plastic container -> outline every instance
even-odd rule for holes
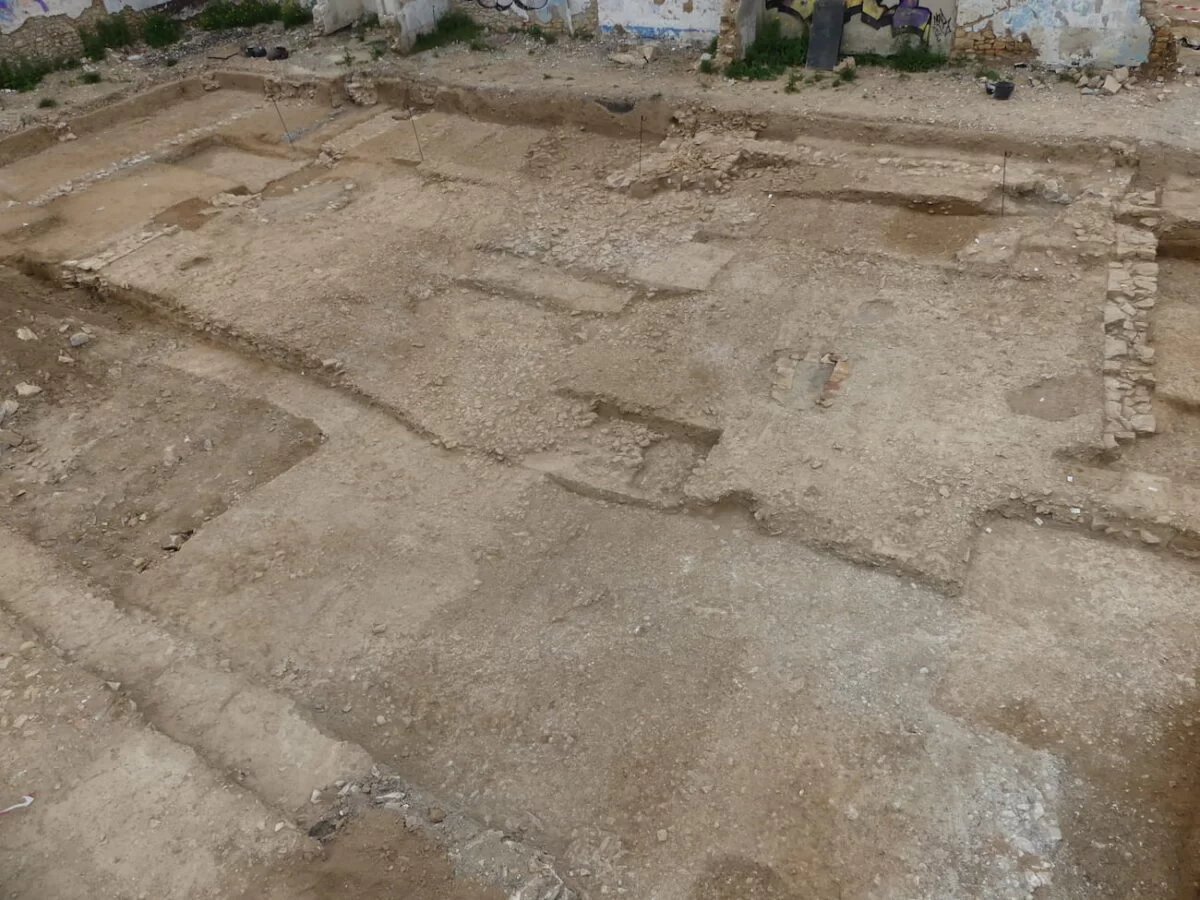
[[[1008,81],[999,81],[994,84],[994,89],[992,93],[995,100],[1008,100],[1012,95],[1015,86],[1014,82]]]

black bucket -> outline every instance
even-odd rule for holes
[[[994,84],[994,88],[992,92],[993,98],[997,100],[1006,100],[1011,98],[1015,85],[1012,81],[999,81]]]

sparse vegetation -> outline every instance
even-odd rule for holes
[[[556,42],[558,36],[553,32],[547,30],[535,23],[530,25],[526,31],[528,36],[542,41],[547,44],[552,44]]]
[[[789,73],[787,82],[784,87],[784,93],[796,93],[798,89],[798,85],[800,81],[800,76],[798,72],[794,70]]]
[[[714,60],[708,59],[706,60],[701,60],[699,64],[699,71],[703,74],[711,75],[716,74],[717,70]]]
[[[286,30],[307,25],[313,21],[312,8],[294,0],[284,0],[281,6],[280,18]],[[372,27],[364,20],[363,27],[367,28]],[[375,16],[376,25],[379,17]]]
[[[841,70],[837,73],[837,78],[839,83],[847,83],[855,81],[857,77],[857,67],[848,67]]]
[[[713,36],[707,46],[706,51],[710,56],[715,56],[717,51],[718,41],[717,37]]]
[[[107,49],[127,47],[134,43],[134,36],[128,21],[122,13],[101,16],[90,29],[85,26],[78,29],[85,57],[94,60],[103,60]]]
[[[370,44],[372,59],[377,60],[382,58],[386,54],[387,45],[385,41],[374,41]]]
[[[184,27],[182,22],[161,12],[150,12],[142,19],[142,37],[146,44],[153,48],[162,48],[178,42],[183,36]]]
[[[99,72],[91,71],[87,71],[80,74],[79,80],[84,84],[95,84],[99,83],[103,80],[101,75]]]
[[[994,70],[981,68],[976,70],[975,75],[976,78],[985,78],[990,81],[997,81],[1001,80],[1000,74]]]
[[[432,32],[418,36],[411,49],[411,53],[419,53],[439,47],[457,43],[469,44],[471,40],[481,35],[484,29],[466,13],[459,10],[451,10],[439,20]]]
[[[803,66],[806,60],[808,47],[808,33],[795,37],[783,35],[781,22],[777,18],[766,20],[760,25],[756,39],[748,49],[744,58],[733,62],[724,69],[727,77],[751,80],[773,80],[790,68]]]
[[[486,39],[481,36],[476,37],[471,39],[468,46],[470,50],[478,52],[487,52],[493,49]]]
[[[45,76],[61,66],[47,60],[20,57],[13,60],[0,59],[0,88],[25,92],[32,90],[37,87]]]
[[[277,0],[242,0],[236,3],[225,0],[211,0],[195,20],[203,29],[213,31],[252,26],[276,21],[282,19],[282,6]]]
[[[38,108],[53,108],[58,106],[58,102],[56,99],[49,97],[42,97],[38,103]]]
[[[940,68],[947,65],[948,60],[946,56],[932,51],[923,44],[910,41],[903,44],[891,55],[882,55],[870,53],[855,54],[856,63],[861,66],[874,66],[891,68],[903,72],[922,72]]]

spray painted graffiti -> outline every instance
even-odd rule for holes
[[[916,34],[922,42],[928,43],[934,18],[932,11],[928,8],[920,5],[920,0],[852,0],[846,0],[844,20],[847,24],[857,17],[863,23],[875,29],[890,27],[893,35]],[[815,6],[815,0],[766,0],[766,8],[810,22]]]
[[[939,43],[944,43],[949,42],[954,32],[954,23],[952,19],[945,14],[944,10],[939,9],[934,14],[932,21],[932,28],[935,41]]]
[[[567,32],[573,34],[572,15],[582,12],[586,5],[570,0],[474,0],[483,9],[495,9],[503,12],[512,11],[519,17],[527,21],[531,20],[544,24],[548,24],[557,19],[563,22]]]
[[[6,33],[14,30],[28,18],[52,13],[49,0],[0,0],[0,25]],[[74,8],[79,4],[67,3],[69,9],[57,10],[54,12],[65,12],[77,17],[88,4],[84,3],[79,9]]]

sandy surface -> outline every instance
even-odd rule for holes
[[[731,898],[1169,898],[1186,894],[1193,877],[1198,517],[1194,254],[1200,206],[1187,178],[1190,134],[1169,112],[1191,88],[1178,81],[1160,102],[1146,86],[1104,101],[1058,85],[989,104],[966,71],[910,78],[871,72],[844,88],[725,84],[666,54],[640,71],[614,68],[591,43],[529,44],[519,37],[496,50],[381,63],[374,105],[368,68],[356,66],[350,90],[318,84],[339,44],[325,41],[289,60],[278,108],[231,77],[0,168],[11,202],[0,224],[0,373],[9,410],[0,451],[0,604],[36,641],[6,651],[23,680],[4,687],[4,727],[16,735],[66,712],[36,708],[78,676],[134,699],[140,719],[97,719],[107,742],[157,740],[253,840],[219,852],[206,816],[174,817],[170,839],[215,854],[196,896],[443,896]],[[5,747],[14,794],[64,780],[41,759],[56,740],[91,764],[92,742],[38,729]],[[22,873],[15,897],[47,896],[56,845],[26,810],[2,851]],[[159,858],[141,853],[113,876],[129,895],[185,896]],[[169,817],[168,800],[137,791],[123,841]],[[106,833],[71,833],[84,858],[104,858]],[[31,811],[70,816],[71,792]],[[57,644],[59,669],[25,659]],[[122,778],[156,780],[155,770],[127,764]]]

